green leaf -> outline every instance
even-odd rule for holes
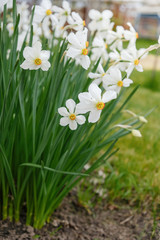
[[[62,171],[60,170],[52,169],[48,167],[45,167],[44,165],[43,169],[49,171],[56,173],[63,174],[71,175],[80,176],[90,176],[87,174],[73,172]],[[42,169],[42,166],[37,164],[27,163],[23,163],[25,164],[21,164],[20,166],[24,166],[37,168]]]

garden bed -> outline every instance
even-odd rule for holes
[[[114,206],[109,205],[105,204],[96,208],[90,212],[83,207],[77,202],[76,195],[73,191],[63,202],[62,204],[54,214],[52,218],[50,223],[46,224],[41,230],[36,230],[30,226],[26,226],[24,221],[24,217],[21,218],[21,222],[14,224],[7,220],[0,222],[0,239],[3,240],[25,240],[29,239],[50,240],[119,240],[142,240],[159,239],[160,235],[158,235],[158,229],[160,229],[160,225],[155,225],[152,217],[150,213],[146,211],[138,211],[132,207],[126,204],[122,204]]]

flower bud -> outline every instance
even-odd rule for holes
[[[134,129],[131,131],[133,136],[138,137],[142,137],[142,136],[139,130]]]

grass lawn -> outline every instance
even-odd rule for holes
[[[154,71],[156,72],[149,70],[144,70],[144,72],[142,73],[137,72],[139,71],[134,71],[131,76],[131,78],[134,82],[134,86],[136,84],[140,84],[141,86],[141,88],[146,88],[153,91],[160,91],[160,71]]]
[[[137,38],[136,45],[138,49],[143,48],[147,48],[151,45],[156,44],[158,40],[144,39],[138,39]],[[157,51],[153,51],[152,54],[156,52]]]
[[[130,134],[119,140],[116,145],[120,150],[106,163],[104,169],[107,176],[104,185],[99,184],[103,189],[107,189],[107,201],[112,202],[116,200],[127,200],[131,204],[138,206],[142,205],[147,207],[156,206],[160,201],[160,107],[157,107],[147,118],[149,122],[141,128],[142,138],[138,138],[134,137]],[[143,115],[151,109],[159,104],[160,104],[160,72],[156,72],[154,81],[152,78],[152,71],[147,71],[140,73],[135,71],[131,77],[134,81],[133,87],[141,82],[141,86],[132,98],[126,108],[134,112],[139,115]],[[94,193],[92,189],[96,186],[88,186],[89,190],[79,194],[82,201],[82,199],[90,200],[89,192]],[[125,113],[126,117],[131,117],[126,113]]]
[[[131,134],[123,138],[118,141],[117,146],[120,148],[118,152],[109,162],[108,167],[105,168],[108,172],[106,182],[106,186],[109,192],[108,197],[112,200],[119,199],[123,199],[128,200],[135,203],[136,202],[139,204],[144,203],[148,205],[154,201],[154,203],[158,203],[160,199],[160,133],[160,110],[158,107],[148,118],[148,123],[143,126],[141,130],[143,137],[141,138],[134,138]],[[126,108],[140,115],[142,115],[150,109],[155,106],[159,104],[160,96],[160,92],[154,92],[151,90],[142,87],[141,86]]]

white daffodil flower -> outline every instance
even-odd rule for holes
[[[8,23],[6,27],[9,33],[9,36],[12,36],[14,31],[14,27],[13,23]]]
[[[128,22],[127,24],[130,28],[130,30],[125,30],[124,33],[124,37],[125,39],[130,41],[129,46],[127,47],[132,47],[130,46],[135,45],[135,43],[139,36],[138,34],[133,27],[131,23]]]
[[[90,58],[87,56],[88,52],[88,48],[87,50],[88,45],[87,36],[88,30],[86,28],[82,31],[78,31],[78,32],[74,34],[73,32],[70,33],[67,38],[69,43],[70,43],[69,47],[66,53],[66,56],[70,57],[76,60],[77,63],[81,65],[84,69],[88,69],[90,65]]]
[[[103,82],[103,86],[105,89],[106,90],[113,90],[117,92],[118,93],[119,93],[122,87],[129,87],[133,82],[132,80],[127,78],[123,79],[122,80],[122,75],[120,70],[116,68],[111,68],[109,72],[110,73],[106,75],[106,77]]]
[[[98,85],[102,83],[105,77],[106,73],[103,68],[100,62],[97,69],[97,73],[92,73],[91,71],[88,75],[89,78],[94,79],[93,83],[97,84]]]
[[[46,18],[52,19],[51,20],[53,24],[54,21],[54,25],[56,25],[58,21],[56,17],[53,14],[54,6],[53,8],[52,4],[50,0],[42,0],[41,4],[40,6],[36,5],[35,8],[34,16],[33,18],[33,22],[39,23],[43,21]]]
[[[20,2],[22,3],[17,4],[17,13],[21,14],[23,11],[23,16],[26,17],[24,16],[28,17],[29,12],[28,7],[29,9],[29,5],[25,2]]]
[[[102,13],[97,10],[93,9],[89,11],[89,17],[92,21],[90,22],[88,26],[91,32],[98,31],[96,30],[101,31],[107,28],[105,27],[108,26],[110,22],[111,17],[112,19],[113,13],[109,10],[104,10]]]
[[[26,31],[27,33],[30,23],[30,16],[29,5],[25,2],[20,3],[22,4],[17,4],[17,13],[20,14],[20,20],[18,28],[19,28],[19,32],[21,33],[21,31]]]
[[[54,10],[54,12],[55,12],[58,19],[62,22],[63,22],[63,26],[67,20],[68,22],[68,17],[70,16],[71,10],[69,3],[67,1],[63,1],[62,4],[62,8],[55,6],[53,6]]]
[[[121,53],[119,53],[115,48],[113,51],[109,53],[109,56],[111,60],[115,61],[115,63],[116,63],[122,60]]]
[[[160,36],[159,34],[158,43],[159,45],[160,43]]]
[[[116,32],[112,31],[109,31],[109,34],[107,36],[107,40],[108,44],[111,44],[110,47],[111,50],[113,50],[117,48],[117,49],[121,51],[123,48],[122,40],[124,37],[124,28],[121,26],[117,26],[116,28]]]
[[[146,52],[145,54],[146,49],[141,49],[137,50],[135,46],[132,46],[132,47],[126,50],[122,50],[121,54],[122,60],[126,61],[127,63],[128,61],[128,67],[126,71],[127,72],[127,76],[128,78],[131,74],[134,68],[138,71],[141,72],[143,72],[143,68],[140,62],[140,60],[144,58],[147,54]]]
[[[114,91],[107,91],[102,95],[102,90],[94,83],[92,83],[89,87],[89,92],[84,92],[79,94],[78,97],[81,103],[77,104],[77,108],[80,113],[84,114],[90,111],[88,121],[92,123],[94,123],[98,121],[100,117],[102,111],[105,106],[105,103],[110,101],[116,98],[117,96],[116,92]]]
[[[108,46],[105,42],[101,37],[95,37],[92,44],[92,53],[91,58],[93,61],[97,61],[101,56],[102,61],[105,62],[108,60],[109,56],[108,52],[107,51]]]
[[[3,11],[3,8],[5,4],[7,4],[7,8],[10,9],[13,7],[13,0],[0,0],[0,12]]]
[[[49,17],[48,17],[44,18],[44,19],[42,23],[42,31],[44,34],[45,38],[50,39],[54,38],[53,37],[53,33],[55,26],[54,21],[51,21],[53,20]]]
[[[68,20],[69,27],[75,30],[76,31],[82,31],[86,25],[85,20],[82,19],[78,13],[74,12],[73,11],[70,17],[69,15],[67,22]]]
[[[95,36],[95,37],[99,37],[103,39],[105,39],[106,43],[109,44],[109,43],[108,39],[109,41],[111,34],[110,36],[110,32],[113,30],[114,24],[114,22],[107,21],[106,20],[102,30],[100,26],[96,31]],[[100,23],[99,24],[101,27]]]
[[[118,52],[118,51],[114,49],[112,53],[111,51],[109,54],[109,58],[113,61],[114,61],[114,62],[113,66],[112,66],[109,68],[117,66],[115,67],[117,68],[121,71],[125,71],[128,67],[128,63],[124,62],[119,62],[122,60],[121,53],[122,52]]]
[[[32,46],[34,47],[25,47],[24,52],[23,50],[23,55],[25,59],[25,60],[20,66],[21,68],[26,69],[32,70],[36,70],[40,68],[44,71],[48,71],[51,65],[49,61],[48,60],[50,56],[50,51],[48,51],[42,50],[42,44],[38,41]]]
[[[60,120],[60,124],[61,126],[65,126],[69,125],[69,128],[72,130],[76,130],[77,128],[77,124],[81,125],[85,123],[86,119],[83,115],[79,115],[79,112],[77,110],[76,104],[73,99],[68,99],[66,102],[66,107],[62,107],[58,108],[58,110],[59,114],[63,117]]]
[[[1,0],[0,3],[0,8],[4,6],[6,3],[7,5],[8,0]]]
[[[59,21],[54,30],[54,34],[55,36],[54,41],[54,45],[57,45],[59,41],[58,42],[58,38],[60,38],[60,37],[64,39],[67,38],[68,34],[67,30],[66,32],[63,25],[63,24],[64,23]]]
[[[26,45],[27,44],[28,46],[30,38],[30,34],[26,34],[28,33],[25,31],[24,31],[18,35],[18,37],[17,50],[20,51],[25,40]],[[34,31],[33,35],[32,45],[33,45],[38,41],[40,40],[39,36],[36,34],[35,33],[37,33],[37,29],[36,32],[34,30],[35,28],[35,24],[33,24],[33,33]]]

